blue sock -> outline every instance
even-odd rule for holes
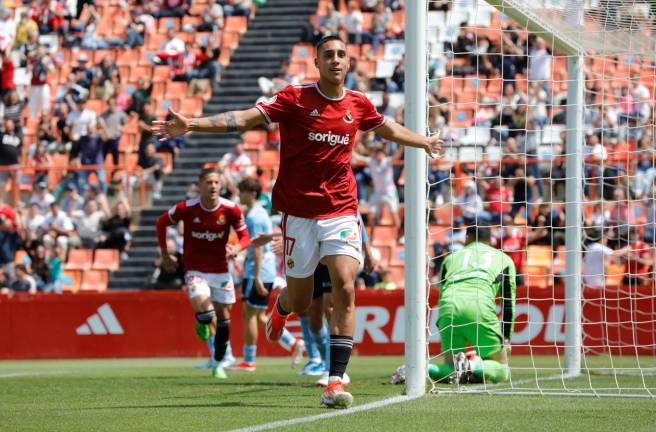
[[[290,352],[294,344],[296,340],[294,336],[286,329],[283,329],[283,331],[280,339],[278,343],[285,349]]]
[[[214,337],[210,337],[207,341],[208,348],[210,353],[210,359],[213,359],[214,357]]]
[[[321,354],[317,346],[314,342],[311,332],[309,322],[309,318],[306,316],[300,318],[301,325],[303,337],[308,355],[309,360],[315,362],[321,361]]]
[[[256,358],[257,345],[252,345],[244,344],[244,361],[248,363],[254,363]]]
[[[316,332],[312,331],[312,337],[317,347],[324,362],[327,366],[330,362],[330,340],[326,326],[324,325],[320,330]]]

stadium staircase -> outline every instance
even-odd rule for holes
[[[209,101],[204,106],[204,116],[210,116],[221,112],[250,108],[261,94],[257,81],[260,76],[271,78],[277,74],[282,60],[290,58],[292,47],[300,40],[302,28],[317,10],[317,0],[268,0],[266,4],[258,8],[256,16],[249,24],[246,33],[241,37],[238,47],[231,56],[229,65],[223,70],[221,82]],[[196,180],[200,167],[209,162],[216,162],[240,140],[240,134],[211,135],[207,134],[195,134],[187,137],[187,145],[179,154],[173,170],[164,181],[162,198],[153,202],[153,207],[141,210],[138,228],[133,233],[132,247],[128,259],[122,262],[119,270],[111,275],[109,289],[138,289],[143,287],[153,270],[153,262],[158,255],[155,225],[157,217],[184,197],[189,185]]]

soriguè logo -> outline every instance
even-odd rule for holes
[[[202,232],[197,232],[193,231],[191,234],[193,238],[202,240],[206,240],[211,242],[217,239],[223,238],[224,232],[216,233],[208,231]]]
[[[348,145],[350,141],[350,137],[347,135],[340,135],[334,134],[330,131],[326,133],[309,132],[308,136],[308,140],[311,141],[322,142],[326,142],[333,146],[339,144],[344,145]]]

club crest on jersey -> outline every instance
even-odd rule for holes
[[[226,224],[226,220],[225,215],[222,214],[218,216],[217,220],[217,224],[220,225],[224,225]]]
[[[287,266],[289,269],[293,269],[295,265],[294,259],[290,258],[287,261]]]
[[[343,120],[347,123],[350,124],[353,122],[353,118],[351,110],[346,110],[344,114]]]
[[[278,95],[275,95],[261,102],[266,105],[271,105],[276,102],[277,96]]]

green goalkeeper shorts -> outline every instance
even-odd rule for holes
[[[445,301],[439,305],[439,316],[437,324],[441,336],[443,352],[454,354],[464,351],[469,343],[475,349],[481,358],[486,358],[501,350],[503,341],[500,323],[494,310],[489,305],[469,300],[456,299],[449,301]]]

